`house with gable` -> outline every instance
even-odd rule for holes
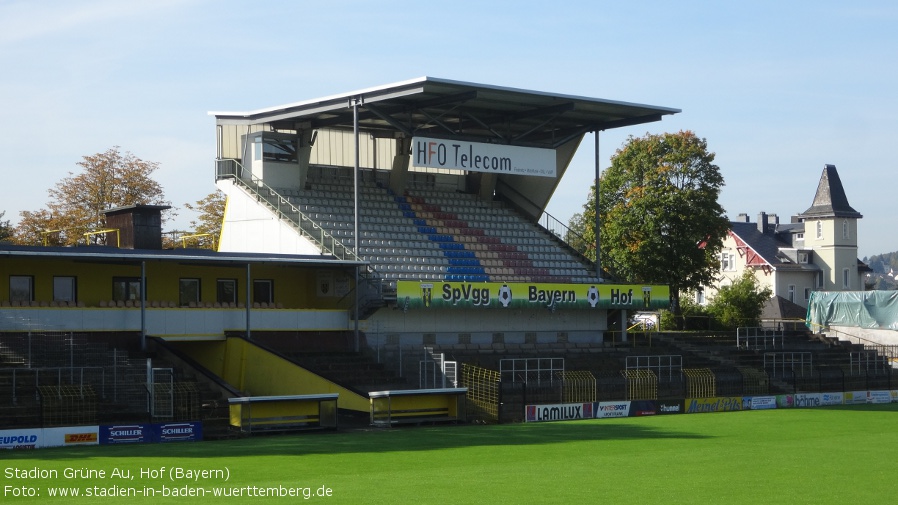
[[[782,223],[776,214],[759,213],[756,222],[751,222],[747,214],[741,214],[733,221],[720,254],[720,272],[716,285],[708,287],[697,296],[700,304],[712,299],[719,287],[731,284],[747,270],[753,272],[762,288],[769,287],[773,293],[776,307],[796,305],[806,310],[812,291],[863,291],[865,286],[865,276],[871,269],[857,258],[857,221],[863,216],[850,205],[835,166],[829,164],[824,167],[813,202],[807,210],[792,217],[788,223]]]

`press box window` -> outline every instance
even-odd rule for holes
[[[285,138],[268,136],[274,134],[269,134],[264,136],[253,139],[253,159],[256,161],[270,161],[294,163],[298,161],[295,138]]]
[[[237,281],[234,279],[217,279],[217,302],[224,304],[236,303],[237,299],[236,295],[237,287]]]
[[[189,306],[192,304],[197,304],[200,300],[200,280],[192,278],[183,278],[179,280],[179,306]]]
[[[76,302],[76,278],[68,276],[57,276],[53,278],[53,300],[57,302]]]
[[[27,302],[33,301],[33,276],[10,276],[9,293],[9,297],[10,301]]]
[[[253,281],[253,303],[271,303],[273,300],[273,281],[269,279],[258,279]]]
[[[141,300],[141,283],[139,278],[135,277],[131,278],[123,277],[115,277],[113,280],[113,300],[116,301]]]

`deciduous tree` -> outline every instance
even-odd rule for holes
[[[198,216],[196,220],[191,220],[191,225],[195,234],[207,235],[211,237],[213,242],[217,241],[220,237],[225,208],[226,202],[226,198],[223,192],[216,190],[194,204],[187,203],[183,204],[185,208],[198,212]]]
[[[625,282],[667,284],[671,289],[673,314],[679,316],[679,297],[681,292],[711,284],[719,267],[717,257],[730,223],[717,199],[724,182],[718,166],[713,163],[715,155],[708,151],[706,141],[688,130],[636,138],[631,136],[612,158],[611,166],[604,171],[600,179],[598,207],[595,200],[595,185],[584,208],[585,238],[595,241],[595,211],[600,215],[600,261]]]
[[[708,307],[708,311],[724,329],[734,330],[741,326],[755,327],[760,325],[760,320],[764,306],[773,294],[769,287],[761,289],[756,278],[751,271],[746,270],[742,276],[730,285],[722,286],[711,300]]]
[[[71,245],[85,240],[84,233],[101,230],[105,225],[103,211],[117,207],[143,204],[168,205],[161,185],[151,177],[158,168],[158,163],[140,159],[129,152],[122,153],[117,146],[102,153],[84,157],[77,165],[82,169],[80,173],[71,173],[48,190],[49,200],[44,210],[20,212],[21,220],[15,232],[15,242],[27,244]],[[104,241],[103,235],[97,235],[93,240]]]
[[[13,231],[9,220],[1,220],[5,215],[5,210],[0,213],[0,241],[6,241],[10,239]]]

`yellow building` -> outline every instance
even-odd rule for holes
[[[702,301],[710,300],[720,286],[731,284],[746,271],[752,271],[762,287],[770,288],[774,295],[806,308],[812,291],[863,291],[865,278],[869,268],[857,258],[857,220],[863,216],[850,205],[835,166],[825,165],[811,207],[794,217],[787,223],[781,222],[778,216],[761,212],[753,224],[748,215],[742,214],[733,222],[720,254],[720,274],[717,284],[705,288]]]

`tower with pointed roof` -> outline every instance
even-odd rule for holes
[[[804,246],[818,256],[821,269],[816,284],[817,289],[828,290],[853,290],[860,291],[864,289],[863,282],[858,273],[857,221],[863,216],[850,205],[835,166],[827,164],[824,168],[812,205],[797,217],[804,223]]]

